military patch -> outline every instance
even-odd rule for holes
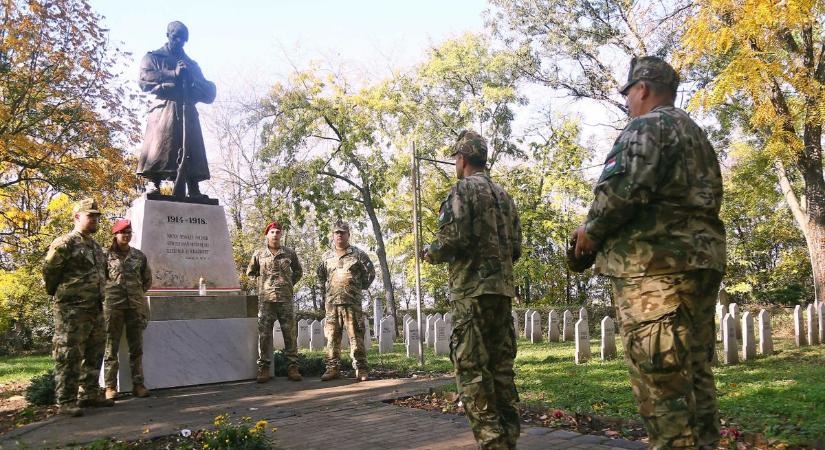
[[[603,170],[599,178],[598,182],[601,182],[615,174],[624,172],[624,153],[625,152],[621,151],[608,157],[604,164]]]
[[[440,227],[449,223],[453,221],[453,214],[452,210],[451,203],[452,194],[450,193],[447,198],[443,201],[441,206],[440,211],[438,218],[438,226]]]

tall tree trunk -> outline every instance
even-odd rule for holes
[[[801,204],[793,189],[787,174],[787,170],[782,162],[778,161],[776,165],[779,182],[785,201],[802,233],[806,240],[812,267],[813,280],[815,292],[819,301],[825,301],[825,182],[820,168],[819,179],[811,174],[805,178],[806,191],[805,206]]]
[[[398,327],[398,318],[393,285],[389,268],[385,246],[380,224],[372,202],[371,193],[367,180],[363,180],[363,187],[362,191],[365,209],[370,219],[376,243],[376,253],[378,257],[381,271],[386,303],[389,307],[391,314],[394,318],[394,325],[397,335]],[[362,179],[365,178],[362,171]]]

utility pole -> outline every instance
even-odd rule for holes
[[[412,176],[411,176],[413,195],[413,221],[414,243],[415,265],[415,291],[417,310],[417,317],[419,337],[418,341],[419,351],[419,365],[424,366],[424,348],[422,331],[424,327],[422,313],[421,284],[420,259],[421,240],[420,217],[420,178],[418,157],[414,142],[412,145]]]

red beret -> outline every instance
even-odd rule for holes
[[[277,221],[272,221],[274,222],[269,223],[266,228],[264,232],[264,234],[267,234],[268,233],[270,229],[275,228],[281,230],[282,230],[282,228],[281,224]]]
[[[131,221],[127,219],[118,219],[114,224],[112,227],[112,234],[116,234],[126,229],[131,229]]]

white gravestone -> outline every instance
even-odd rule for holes
[[[325,316],[321,321],[321,327],[324,345],[326,346],[328,342],[328,338],[327,338],[325,333],[327,320]],[[342,337],[342,341],[343,343],[343,339]]]
[[[524,326],[524,336],[526,339],[530,339],[531,333],[531,327],[530,318],[532,314],[533,310],[529,308],[525,311]]]
[[[728,313],[727,306],[717,302],[716,307],[716,328],[717,332],[716,336],[716,340],[720,342],[722,341],[722,321],[725,315]]]
[[[432,336],[430,335],[430,331],[432,328],[432,324],[434,321],[433,314],[428,314],[424,322],[425,327],[424,334],[424,341],[427,346],[432,345]]]
[[[825,344],[825,303],[817,302],[817,319],[819,335],[819,341],[821,344]]]
[[[419,354],[419,335],[418,324],[413,320],[408,320],[407,333],[406,351],[407,357],[417,357]]]
[[[380,327],[378,339],[379,339],[379,353],[389,353],[393,351],[393,327],[392,318],[393,317],[389,316],[382,319],[380,323]]]
[[[734,320],[734,325],[736,330],[736,334],[737,338],[741,338],[741,330],[740,321],[741,317],[739,308],[737,303],[730,303],[728,309]]]
[[[575,364],[582,364],[588,361],[591,355],[590,351],[588,323],[586,319],[579,319],[575,325]]]
[[[324,348],[326,344],[325,342],[324,331],[322,324],[318,320],[314,320],[309,324],[310,340],[310,350],[320,350]]]
[[[391,329],[393,342],[395,340],[397,336],[395,328],[395,317],[391,315],[385,316],[390,319]]]
[[[729,365],[733,365],[738,363],[738,341],[736,335],[735,319],[729,312],[723,319],[722,325],[723,329],[723,348],[724,364]]]
[[[756,347],[754,325],[752,314],[747,311],[742,314],[741,322],[742,336],[742,361],[746,361],[754,359],[756,356]]]
[[[799,347],[806,345],[806,338],[805,334],[803,318],[802,309],[800,305],[796,305],[793,313],[795,344]]]
[[[448,312],[444,314],[443,318],[447,327],[447,332],[448,336],[451,336],[453,329],[453,324],[452,313]]]
[[[772,333],[770,315],[765,309],[762,309],[758,315],[759,331],[759,353],[765,356],[773,355],[773,348]]]
[[[364,347],[367,352],[371,349],[372,341],[370,331],[370,321],[368,317],[364,317]]]
[[[449,355],[449,346],[450,338],[446,328],[446,324],[442,318],[437,318],[434,323],[434,353],[437,355]]]
[[[563,314],[562,329],[562,340],[565,342],[571,342],[574,338],[574,332],[572,318],[572,314],[569,310],[565,310]]]
[[[297,347],[302,349],[306,349],[310,347],[310,335],[309,324],[306,319],[302,319],[298,321],[297,329],[298,327],[297,338]]]
[[[410,323],[414,323],[416,322],[414,318],[410,317],[409,318],[405,318],[404,329],[404,340],[405,344],[408,341],[409,337],[409,329]]]
[[[810,345],[815,345],[819,343],[819,339],[818,322],[816,318],[816,309],[814,304],[809,304],[806,309],[807,315],[806,320],[807,318],[806,326],[807,324],[807,340]]]
[[[350,347],[350,337],[346,327],[343,327],[342,330],[341,345],[341,349],[349,349]]]
[[[512,314],[514,329],[517,336],[520,331],[520,328],[518,314],[516,311],[511,311],[511,316]]]
[[[280,322],[276,320],[273,327],[273,350],[281,350],[285,348],[284,338]]]
[[[542,337],[541,315],[538,311],[534,311],[531,313],[530,320],[531,323],[530,328],[531,333],[529,338],[532,343],[537,343],[542,341]]]
[[[552,309],[548,315],[548,342],[557,342],[560,340],[559,323],[558,313]]]
[[[589,317],[587,311],[583,306],[579,311],[579,318],[582,319],[582,318],[589,322]]]
[[[403,332],[404,342],[406,342],[407,336],[407,321],[412,318],[409,314],[405,314],[402,318],[403,329],[402,334]]]
[[[601,322],[601,359],[604,360],[615,358],[617,351],[616,347],[615,330],[614,322],[612,318],[605,316]]]

